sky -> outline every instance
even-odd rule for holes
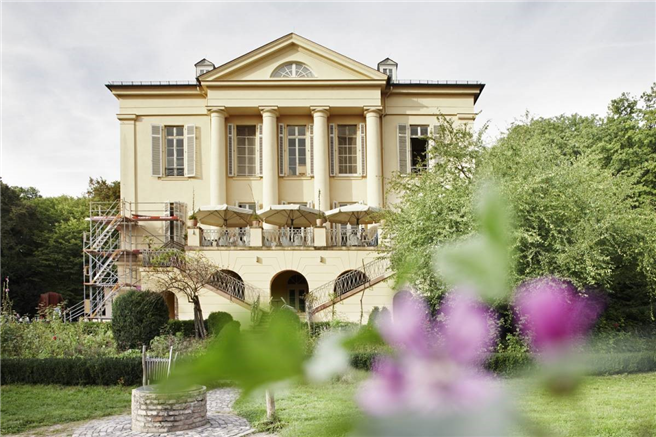
[[[114,180],[119,179],[119,141],[118,102],[104,86],[110,80],[195,80],[194,64],[204,57],[219,65],[292,31],[371,67],[388,56],[398,62],[398,79],[479,80],[487,85],[475,108],[480,112],[477,125],[489,120],[491,141],[527,112],[545,117],[563,114],[605,114],[609,101],[625,91],[638,96],[656,81],[656,3],[525,3],[521,2],[433,3],[1,3],[2,102],[0,175],[5,184],[36,187],[44,195],[82,195],[91,176]]]

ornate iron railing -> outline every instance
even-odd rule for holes
[[[313,314],[320,307],[328,303],[333,302],[345,294],[382,277],[388,273],[390,264],[389,259],[387,257],[374,260],[358,268],[354,269],[323,285],[310,291],[306,298],[307,313]]]
[[[218,271],[213,274],[209,284],[214,287],[250,305],[254,304],[260,300],[260,296],[266,296],[268,293],[252,285],[234,277],[229,274],[222,271]]]
[[[202,230],[201,247],[228,247],[249,246],[250,242],[250,228],[226,228],[222,229]]]
[[[314,242],[313,236],[314,236],[312,228],[281,228],[279,229],[267,229],[263,230],[263,245],[269,247],[275,247],[279,246],[286,247],[313,246]]]
[[[378,246],[379,238],[378,229],[373,229],[357,228],[353,227],[349,229],[341,227],[330,229],[329,234],[329,243],[331,246],[344,247],[374,247]]]

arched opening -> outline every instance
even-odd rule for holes
[[[178,306],[177,298],[173,292],[169,291],[163,291],[162,294],[168,308],[169,318],[171,320],[177,319],[177,304]]]
[[[220,290],[242,300],[245,298],[245,286],[243,280],[239,274],[231,270],[223,269],[225,270],[220,270],[213,274],[211,278],[211,285]]]
[[[294,308],[299,312],[306,312],[306,304],[305,299],[308,292],[308,283],[305,277],[297,271],[282,271],[274,277],[271,283],[271,305],[274,307],[280,307],[285,304]]]
[[[359,270],[347,270],[338,276],[335,282],[333,291],[336,297],[338,297],[350,291],[355,289],[368,282],[370,280],[365,273]]]

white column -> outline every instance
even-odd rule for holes
[[[262,200],[264,208],[278,204],[278,182],[277,159],[277,118],[278,114],[277,107],[259,107],[263,117],[263,178],[262,183],[263,189]]]
[[[226,130],[225,119],[227,114],[224,108],[211,108],[210,113],[210,167],[209,171],[210,205],[218,205],[225,204],[227,200],[226,191],[227,185],[226,138]]]
[[[381,133],[381,120],[382,108],[365,108],[366,122],[366,145],[367,187],[367,205],[378,207],[383,207],[382,160]]]
[[[327,107],[312,108],[314,128],[313,136],[314,144],[314,196],[313,201],[316,208],[325,211],[330,210],[330,203],[331,199],[330,195],[329,174],[328,127],[328,120],[329,112]]]

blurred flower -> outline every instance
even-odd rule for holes
[[[484,352],[493,339],[490,323],[489,310],[472,295],[458,292],[451,293],[445,300],[440,323],[431,321],[426,303],[408,291],[395,297],[393,317],[378,317],[377,326],[382,336],[389,344],[397,349],[395,357],[380,357],[373,367],[373,376],[363,384],[357,396],[357,401],[363,410],[373,416],[389,416],[407,412],[430,416],[444,416],[483,406],[499,397],[500,389],[491,376],[478,368]]]
[[[440,326],[440,336],[444,344],[444,348],[453,361],[463,364],[480,364],[488,355],[491,347],[494,343],[495,332],[494,325],[495,320],[490,309],[477,300],[475,295],[465,291],[451,293],[444,299],[442,313],[444,319]]]
[[[564,348],[577,343],[592,326],[601,312],[602,306],[600,301],[590,296],[579,294],[572,283],[553,277],[546,277],[525,282],[516,290],[516,310],[522,323],[522,330],[529,339],[532,346],[535,350],[546,352]]]

